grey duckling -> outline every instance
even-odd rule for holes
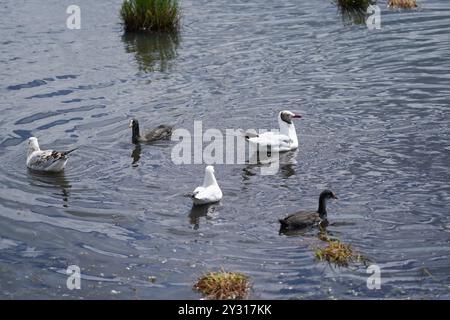
[[[147,132],[142,135],[140,133],[139,122],[135,119],[131,119],[128,127],[132,128],[132,143],[136,144],[139,143],[146,143],[170,138],[173,130],[173,126],[167,125],[161,125]]]
[[[283,219],[278,219],[281,225],[280,232],[292,230],[305,229],[303,228],[311,227],[317,225],[323,221],[326,221],[327,219],[326,203],[328,199],[339,199],[331,190],[325,190],[321,192],[319,199],[319,205],[317,211],[300,211],[295,213],[288,216]]]

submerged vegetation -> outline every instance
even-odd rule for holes
[[[416,8],[417,6],[416,0],[389,0],[388,5],[389,8],[396,8],[409,9]]]
[[[125,0],[122,5],[120,13],[124,25],[125,31],[129,32],[138,31],[175,31],[179,29],[180,9],[178,0]]]
[[[330,263],[334,264],[338,266],[347,266],[351,262],[358,262],[364,260],[362,256],[354,252],[350,244],[345,244],[336,239],[331,239],[325,238],[320,240],[327,241],[328,245],[323,248],[317,248],[315,251],[315,255],[318,260],[322,261],[326,261]]]
[[[194,289],[199,291],[209,299],[219,300],[242,299],[246,298],[250,289],[249,280],[247,276],[240,273],[220,271],[222,272],[210,272],[201,277],[194,286]]]

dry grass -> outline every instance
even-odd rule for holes
[[[124,25],[125,31],[129,32],[138,31],[175,31],[179,29],[180,9],[178,0],[124,0],[121,9],[120,14]]]
[[[328,245],[323,248],[317,248],[315,251],[315,255],[318,260],[322,261],[326,261],[333,264],[340,266],[348,266],[349,263],[355,261],[363,261],[362,256],[355,254],[351,245],[344,244],[337,240],[327,240]],[[325,241],[325,239],[320,239]]]
[[[396,8],[409,9],[416,8],[417,6],[416,0],[389,0],[388,5],[389,8]]]
[[[250,287],[248,277],[240,273],[220,271],[222,272],[210,272],[201,277],[194,286],[194,288],[203,294],[209,299],[217,300],[244,299],[247,297]]]

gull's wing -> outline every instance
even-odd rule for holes
[[[289,147],[292,141],[288,136],[271,132],[266,132],[262,134],[261,134],[256,137],[246,139],[249,141],[249,142],[262,145],[278,147],[281,149],[285,147]]]
[[[27,166],[34,170],[40,170],[44,171],[49,170],[59,165],[63,167],[68,158],[67,155],[77,149],[73,149],[71,150],[62,152],[51,150],[42,150],[33,152],[27,160]]]

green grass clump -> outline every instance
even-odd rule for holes
[[[370,5],[376,4],[376,0],[333,0],[333,2],[337,4],[338,9],[342,16],[344,23],[349,24],[354,24],[358,25],[365,24],[366,20],[367,10]]]
[[[355,254],[351,245],[344,244],[337,240],[330,240],[322,239],[320,240],[327,241],[328,245],[323,248],[317,248],[315,251],[315,255],[318,260],[322,261],[326,261],[334,264],[338,266],[348,266],[349,262],[358,261],[363,260],[361,256],[357,254]]]
[[[335,0],[340,8],[346,10],[358,10],[363,9],[361,10],[366,10],[368,6],[376,3],[376,1],[374,0]]]
[[[220,271],[222,272],[210,272],[201,277],[194,286],[194,289],[199,291],[209,299],[218,300],[226,300],[245,299],[248,294],[250,286],[248,277],[240,273]]]
[[[125,31],[130,32],[143,30],[154,31],[175,31],[179,29],[180,9],[178,0],[125,0],[122,5],[120,13],[124,25]]]
[[[416,8],[417,6],[416,0],[389,0],[388,5],[389,8],[396,8],[409,9]]]
[[[350,9],[348,10],[341,10],[342,19],[345,25],[351,25],[353,24],[356,25],[362,25],[366,24],[366,11],[361,9],[362,10],[354,9]]]

